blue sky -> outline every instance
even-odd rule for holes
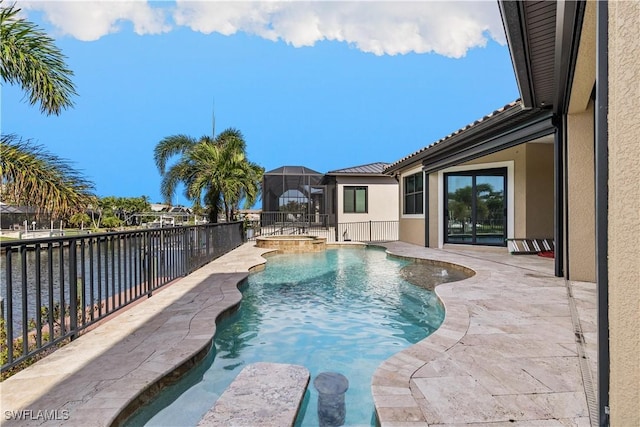
[[[43,116],[37,107],[28,106],[19,87],[2,85],[1,128],[3,134],[13,133],[47,147],[49,151],[68,160],[95,183],[98,196],[149,196],[152,202],[160,202],[160,176],[153,162],[153,148],[163,137],[180,133],[196,137],[212,133],[212,114],[215,109],[216,133],[233,126],[243,132],[248,145],[248,158],[269,170],[285,165],[303,165],[321,172],[380,161],[394,162],[518,98],[518,92],[496,2],[283,2],[111,2],[69,1],[36,2],[18,1],[25,17],[41,26],[51,35],[67,57],[78,92],[74,107],[57,116]],[[189,205],[181,193],[172,202]]]

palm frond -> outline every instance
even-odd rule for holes
[[[72,99],[77,93],[71,78],[74,74],[67,66],[65,62],[66,58],[55,44],[54,40],[33,23],[18,17],[19,9],[14,5],[4,6],[0,0],[0,76],[3,81],[12,84],[18,84],[25,91],[31,105],[40,104],[40,109],[43,113],[59,115],[62,110],[73,105]]]
[[[162,139],[156,146],[154,150],[154,160],[160,174],[164,174],[166,166],[168,161],[175,156],[182,155],[192,148],[197,142],[191,137],[184,135],[174,135]]]
[[[2,135],[0,142],[0,173],[4,199],[16,204],[36,207],[42,212],[47,212],[57,215],[69,215],[85,208],[95,201],[94,184],[73,167],[65,160],[48,152],[41,146],[35,144],[28,140],[24,141],[13,135]]]

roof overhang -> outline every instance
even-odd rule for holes
[[[430,173],[463,163],[550,135],[555,133],[556,128],[553,121],[553,112],[546,110],[523,110],[520,114],[507,118],[500,123],[496,123],[488,132],[474,135],[464,135],[458,140],[446,141],[427,153],[422,160],[423,171]]]
[[[524,108],[549,108],[558,113],[566,112],[576,59],[585,7],[585,1],[519,1],[499,0],[498,3],[517,81]]]
[[[505,107],[480,120],[397,162],[386,169],[385,173],[392,174],[402,169],[421,163],[427,172],[431,172],[483,156],[554,133],[555,129],[552,111],[545,109],[524,109],[519,101]]]

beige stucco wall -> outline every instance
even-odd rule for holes
[[[590,103],[585,112],[567,115],[567,151],[566,155],[567,171],[567,232],[568,268],[567,273],[570,280],[595,282],[595,201],[594,194],[595,188],[594,161],[594,118],[593,103]]]
[[[609,118],[608,123],[609,141],[609,208],[608,212],[609,252],[608,276],[609,282],[610,394],[611,426],[640,426],[640,246],[638,242],[640,231],[640,39],[638,32],[640,25],[640,1],[623,2],[609,2]]]
[[[338,204],[337,208],[338,218],[338,222],[342,223],[347,222],[379,221],[398,221],[399,187],[398,182],[392,177],[373,177],[369,176],[349,177],[340,176],[336,178],[337,184],[337,194]],[[344,213],[344,186],[364,186],[368,187],[367,193],[368,213]]]
[[[525,204],[526,230],[524,236],[531,238],[554,238],[554,145],[550,143],[525,143],[526,157],[526,199]]]
[[[422,246],[425,246],[425,223],[424,219],[410,218],[401,218],[399,226],[399,240],[405,242],[414,244]]]

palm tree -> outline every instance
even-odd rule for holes
[[[200,206],[202,199],[209,210],[210,222],[216,222],[218,214],[222,209],[228,222],[233,218],[233,214],[238,208],[240,201],[244,200],[247,205],[252,205],[260,195],[260,186],[264,169],[246,158],[246,143],[240,131],[232,128],[224,131],[215,138],[204,136],[197,140],[185,135],[168,136],[159,142],[154,151],[154,158],[159,171],[162,176],[161,191],[166,201],[171,201],[178,184],[182,183],[185,187],[185,196],[193,202],[195,206]],[[167,162],[175,156],[180,156],[175,164],[167,169]]]
[[[32,106],[39,102],[41,111],[46,114],[60,114],[61,110],[73,105],[71,99],[76,93],[74,85],[71,80],[73,73],[65,63],[65,57],[49,36],[34,24],[24,19],[18,17],[19,9],[15,8],[15,4],[5,7],[0,0],[0,72],[0,76],[4,82],[11,84],[19,84],[28,95],[29,102]]]
[[[2,135],[0,141],[0,188],[3,201],[11,204],[32,206],[37,208],[39,213],[46,212],[53,216],[66,217],[82,211],[96,200],[92,192],[94,184],[85,178],[66,161],[46,151],[43,147],[21,139],[14,135]],[[41,111],[48,115],[53,114],[58,115],[62,110],[73,105],[71,98],[77,93],[71,79],[73,72],[65,65],[65,57],[50,37],[33,23],[18,17],[19,10],[14,4],[5,7],[2,0],[0,0],[0,76],[3,82],[11,84],[19,84],[27,94],[31,105],[39,103]]]
[[[41,146],[20,139],[14,135],[3,135],[0,139],[0,187],[2,191],[2,200],[11,204],[37,207],[40,213],[46,212],[59,217],[66,217],[78,212],[82,212],[96,200],[92,192],[94,186],[92,182],[86,179],[66,161],[48,152]]]

